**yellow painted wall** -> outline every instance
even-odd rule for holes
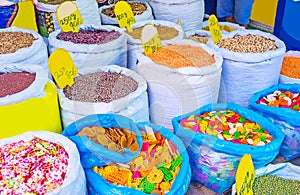
[[[275,22],[276,12],[278,0],[254,0],[253,8],[252,11],[251,20],[254,20],[268,25],[274,27]]]

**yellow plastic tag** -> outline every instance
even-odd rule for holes
[[[132,28],[131,25],[135,23],[135,18],[130,5],[125,1],[118,1],[115,5],[114,12],[116,16],[117,22],[118,20],[119,25],[121,28],[126,27],[128,31],[128,32],[132,32]]]
[[[68,85],[68,86],[72,86],[74,83],[74,78],[76,74],[77,76],[78,71],[69,53],[65,50],[60,48],[60,49],[55,50],[50,56],[48,62],[48,66],[51,73],[58,87],[62,89]]]
[[[141,40],[145,55],[147,56],[153,53],[158,50],[158,49],[162,47],[162,46],[157,30],[154,25],[150,24],[147,25],[143,27],[141,36]]]
[[[83,20],[78,9],[77,5],[73,2],[69,1],[65,1],[58,6],[56,10],[56,16],[59,22],[59,24],[63,32],[77,32],[79,31],[78,27],[82,24],[83,24]]]
[[[208,22],[210,31],[212,37],[212,41],[215,43],[219,42],[222,37],[222,33],[220,27],[218,23],[218,20],[214,14],[210,15]]]
[[[239,164],[236,175],[236,187],[237,195],[253,195],[253,183],[256,176],[255,170],[254,167],[251,156],[250,154],[245,154],[242,158]]]

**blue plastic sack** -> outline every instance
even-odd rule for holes
[[[272,94],[274,91],[279,90],[289,91],[293,93],[300,93],[300,84],[280,84],[275,86],[271,87],[257,93],[250,99],[249,106],[252,109],[263,114],[266,118],[270,119],[273,123],[278,124],[279,128],[284,132],[285,138],[282,145],[280,150],[280,154],[285,158],[289,160],[300,156],[300,112],[287,108],[272,107],[265,105],[255,103],[259,100],[269,94]]]
[[[209,104],[195,111],[174,118],[172,122],[174,127],[175,134],[182,139],[187,148],[189,155],[192,172],[192,180],[199,182],[203,184],[217,193],[222,193],[231,187],[235,181],[235,174],[241,157],[245,154],[251,154],[256,169],[264,166],[272,161],[278,155],[280,146],[284,138],[284,134],[280,131],[278,127],[260,115],[235,103],[228,103],[226,104]],[[254,122],[258,123],[260,126],[269,131],[274,138],[274,140],[264,146],[253,146],[241,144],[237,144],[222,140],[210,135],[197,133],[191,130],[184,129],[180,124],[179,121],[192,115],[199,115],[205,112],[227,110],[227,109],[231,110]]]
[[[177,148],[183,159],[182,162],[181,168],[170,190],[167,195],[185,194],[187,191],[190,183],[191,175],[191,170],[189,162],[189,157],[185,147],[181,140],[176,136],[168,130],[160,126],[150,123],[139,123],[138,126],[140,130],[145,130],[145,126],[151,127],[155,133],[159,131],[162,135],[164,137],[172,142]],[[114,184],[107,181],[101,176],[95,172],[91,169],[87,169],[86,172],[87,181],[89,194],[94,195],[102,194],[109,195],[147,195],[144,192],[130,188]]]
[[[85,117],[71,124],[63,130],[62,134],[66,136],[73,141],[76,145],[80,153],[80,158],[83,168],[91,168],[95,166],[103,166],[115,162],[124,163],[129,161],[137,156],[140,152],[142,144],[142,139],[141,134],[138,128],[134,122],[130,119],[126,117],[120,115],[108,114],[93,114]],[[91,140],[86,136],[77,136],[75,135],[85,127],[90,127],[92,126],[99,126],[108,128],[111,127],[118,127],[125,128],[133,132],[136,136],[139,147],[137,152],[132,152],[128,149],[124,149],[124,153],[122,154],[108,149],[102,145],[98,144]]]

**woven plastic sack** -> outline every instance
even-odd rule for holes
[[[296,84],[300,84],[300,79],[292,78],[289,77],[284,75],[280,74],[279,83],[282,84],[291,84],[295,83]],[[289,56],[300,57],[300,52],[298,51],[289,51],[287,52],[286,52],[285,56]]]
[[[182,139],[186,147],[189,154],[191,167],[192,167],[192,179],[203,184],[217,193],[222,193],[231,187],[235,181],[235,174],[241,157],[245,154],[251,154],[255,168],[260,168],[273,161],[279,152],[280,146],[284,138],[284,134],[278,129],[278,127],[260,115],[235,103],[229,103],[225,104],[210,104],[202,107],[197,110],[174,118],[172,122],[174,127],[175,135]],[[199,115],[205,112],[227,110],[227,109],[231,110],[252,121],[256,122],[263,128],[269,131],[274,138],[274,140],[264,146],[253,146],[241,144],[237,144],[222,140],[207,134],[202,134],[189,130],[184,129],[179,122],[183,119],[188,117],[191,115]]]
[[[128,56],[127,61],[127,65],[129,69],[135,70],[136,68],[137,60],[137,56],[136,52],[137,52],[142,49],[142,44],[140,39],[135,39],[127,34],[127,42],[128,50],[127,54]],[[168,41],[180,40],[184,38],[184,33],[180,25],[177,24],[169,21],[161,20],[146,20],[144,21],[138,22],[132,25],[132,27],[133,29],[145,26],[146,24],[150,24],[164,26],[175,28],[178,32],[178,35],[172,39],[168,40],[165,40],[161,41],[163,45]]]
[[[151,5],[153,13],[155,20],[166,20],[177,23],[178,19],[179,20],[183,23],[184,31],[189,31],[194,30],[201,29],[202,24],[204,16],[204,0],[149,0],[149,4]]]
[[[36,74],[35,79],[31,85],[27,88],[17,93],[3,97],[0,98],[0,106],[18,103],[26,100],[32,98],[40,97],[44,95],[44,88],[48,80],[48,74],[46,70],[41,67],[37,65],[26,65],[11,64],[7,65],[0,65],[0,74],[16,72],[23,72],[23,71]]]
[[[67,171],[65,177],[64,181],[60,187],[46,194],[47,195],[86,195],[87,193],[86,184],[86,180],[85,176],[84,171],[80,163],[80,157],[77,149],[74,143],[65,137],[59,134],[45,131],[37,131],[35,132],[29,132],[12,137],[0,140],[0,146],[17,142],[22,140],[26,142],[34,138],[35,137],[55,143],[61,144],[68,154],[69,155]]]
[[[123,29],[113,26],[107,25],[103,25],[96,29],[111,31],[115,30],[122,35],[116,39],[106,43],[102,44],[76,44],[72,42],[67,41],[59,40],[55,37],[62,31],[59,30],[51,33],[48,39],[49,41],[49,49],[50,53],[59,48],[62,48],[68,51],[72,58],[78,69],[82,68],[84,66],[99,66],[99,64],[104,65],[112,65],[114,64],[123,67],[127,67],[127,39]]]
[[[34,64],[39,65],[48,70],[48,57],[47,48],[44,42],[42,37],[36,32],[32,30],[23,29],[15,27],[9,27],[11,28],[1,29],[0,28],[0,32],[20,32],[32,34],[35,38],[36,39],[30,47],[20,49],[13,53],[1,54],[0,55],[0,60],[1,64]]]
[[[96,72],[116,72],[130,77],[134,79],[138,84],[138,88],[133,92],[124,97],[112,101],[108,103],[102,102],[93,103],[85,102],[73,101],[67,98],[64,93],[62,89],[58,89],[59,96],[60,100],[61,114],[62,120],[64,127],[68,126],[71,123],[88,115],[93,114],[102,114],[113,113],[129,117],[136,122],[140,122],[149,121],[148,103],[147,86],[146,81],[140,76],[134,72],[128,69],[113,65],[109,66],[89,67],[84,68],[79,71],[79,75],[83,75]]]
[[[160,132],[162,136],[171,141],[177,148],[179,152],[183,159],[182,163],[181,168],[170,190],[166,195],[185,194],[187,191],[190,183],[191,175],[191,171],[189,162],[189,158],[185,147],[180,139],[172,133],[166,129],[160,126],[154,124],[148,123],[139,123],[138,126],[140,130],[145,130],[145,126],[151,127],[155,133]],[[95,172],[91,169],[87,169],[86,172],[89,194],[102,194],[113,195],[117,194],[122,195],[147,195],[144,192],[130,188],[117,185],[111,183],[107,181],[101,176]]]
[[[220,48],[211,41],[206,44],[222,54],[224,60],[222,66],[223,70],[219,98],[219,103],[234,102],[247,107],[249,99],[257,92],[274,85],[278,84],[281,66],[286,47],[283,42],[273,35],[257,30],[237,30],[223,35],[223,38],[231,38],[237,35],[246,35],[253,34],[258,35],[275,40],[278,49],[260,53],[253,53],[235,52],[222,48]]]
[[[250,99],[249,103],[249,107],[254,110],[260,113],[265,117],[271,120],[275,124],[277,124],[280,129],[284,132],[285,138],[281,146],[280,153],[283,157],[289,160],[300,156],[300,112],[287,108],[283,108],[273,107],[261,104],[257,104],[256,102],[267,95],[271,94],[275,91],[280,90],[289,91],[293,93],[300,93],[300,84],[280,84],[275,86],[268,88],[257,93]]]
[[[39,30],[39,32],[42,36],[47,38],[51,32],[55,31],[60,29],[59,23],[56,17],[56,10],[59,4],[55,5],[56,4],[48,4],[37,1],[39,0],[34,0],[37,16],[37,23]],[[101,21],[97,11],[98,10],[98,6],[96,1],[92,0],[75,0],[77,1],[72,1],[77,4],[78,8],[83,20],[83,24],[79,27],[87,26],[91,26],[95,28],[97,28],[101,25]]]
[[[220,54],[212,49],[202,44],[189,40],[181,40],[169,42],[167,43],[174,44],[193,45],[194,46],[200,47],[209,53],[209,54],[214,56],[216,62],[212,65],[199,68],[195,67],[185,67],[173,69],[163,65],[156,64],[149,58],[144,55],[142,51],[137,54],[139,62],[137,66],[137,72],[144,77],[148,85],[149,105],[150,121],[171,130],[173,129],[172,122],[171,122],[174,117],[194,110],[197,108],[210,103],[216,103],[217,101],[219,90],[221,75],[222,58]]]
[[[99,8],[99,13],[101,18],[102,24],[111,25],[118,25],[117,19],[115,18],[110,17],[102,13],[102,11],[108,8],[110,8],[114,6],[116,4],[112,4],[110,5],[106,5]],[[146,9],[142,14],[134,16],[136,21],[137,22],[138,22],[146,20],[151,20],[153,19],[152,10],[150,6],[147,2],[137,1],[128,1],[131,2],[135,2],[142,3],[146,4]]]
[[[130,119],[126,117],[120,115],[108,114],[93,114],[85,117],[71,124],[63,130],[62,134],[66,136],[73,141],[76,145],[80,153],[80,160],[83,168],[92,168],[95,166],[103,166],[109,164],[113,162],[117,162],[122,163],[127,162],[136,157],[139,153],[141,149],[142,145],[142,139],[141,134],[138,128],[134,122]],[[90,127],[92,126],[98,126],[107,128],[112,127],[116,127],[125,128],[129,130],[136,135],[139,147],[137,152],[132,152],[127,149],[124,149],[124,153],[122,154],[118,152],[110,150],[103,146],[91,140],[86,136],[77,136],[75,135],[85,127]]]

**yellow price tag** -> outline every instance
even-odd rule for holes
[[[210,32],[212,37],[212,41],[215,43],[219,42],[222,37],[222,33],[220,27],[218,23],[218,20],[214,14],[210,15],[208,22]]]
[[[117,22],[118,20],[119,25],[121,28],[126,27],[128,31],[128,32],[132,32],[132,27],[130,26],[136,22],[135,19],[133,12],[130,5],[125,1],[118,1],[115,5],[114,12],[116,16]]]
[[[60,26],[63,32],[77,32],[80,30],[78,29],[81,24],[83,24],[83,20],[81,15],[76,4],[74,2],[70,1],[65,1],[58,6],[56,10],[56,16],[58,20]]]
[[[253,195],[253,185],[256,175],[254,167],[251,156],[250,154],[245,154],[242,158],[239,164],[236,175],[236,187],[237,195]]]
[[[147,56],[153,53],[158,50],[158,49],[162,47],[162,46],[157,30],[154,25],[150,24],[147,25],[143,27],[141,36],[141,40],[145,55]]]
[[[69,53],[65,50],[60,48],[60,49],[55,50],[50,56],[48,62],[48,67],[58,87],[62,89],[68,85],[68,86],[72,86],[74,83],[74,77],[77,75],[78,71]]]

